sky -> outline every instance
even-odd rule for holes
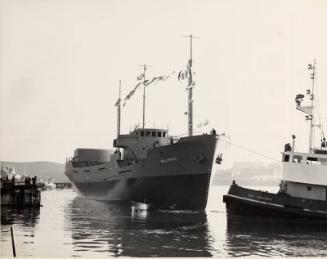
[[[304,119],[304,114],[295,109],[295,95],[311,88],[310,73],[306,67],[315,58],[317,62],[317,76],[316,85],[322,121],[327,122],[327,2],[323,0],[247,0],[178,0],[133,0],[0,0],[0,161],[45,161],[64,162],[65,158],[73,155],[73,150],[80,147],[99,148],[111,148],[117,132],[115,103],[118,97],[118,86],[121,79],[123,98],[136,85],[137,77],[142,71],[141,64],[148,64],[147,76],[151,77],[175,72],[166,82],[159,82],[146,88],[146,127],[169,128],[170,135],[180,136],[187,133],[187,98],[186,83],[177,81],[176,72],[185,68],[189,57],[189,40],[182,36],[191,34],[199,37],[193,41],[194,98],[194,131],[198,134],[209,132],[211,128],[230,137],[232,145],[223,148],[218,142],[218,149],[224,152],[223,167],[230,167],[234,161],[262,161],[269,163],[280,159],[284,144],[291,141],[291,134],[297,135],[296,145],[297,151],[308,151],[308,123]],[[122,110],[122,133],[127,133],[138,124],[142,125],[142,90],[138,89]],[[208,119],[209,123],[206,127],[198,128],[198,124]]]

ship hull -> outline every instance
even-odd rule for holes
[[[207,196],[207,187],[209,183],[209,175],[201,174],[197,175],[166,176],[134,178],[118,180],[107,182],[98,182],[76,183],[76,187],[84,196],[99,200],[108,201],[131,202],[131,201],[144,202],[148,203],[159,209],[203,210],[206,206]]]
[[[76,187],[79,192],[83,195],[90,198],[104,201],[135,202],[146,202],[158,209],[204,210],[207,203],[208,192],[217,139],[217,135],[203,135],[183,138],[177,143],[170,145],[160,147],[149,151],[148,158],[140,161],[133,165],[121,166],[116,162],[111,162],[89,167],[78,168],[71,164],[66,165],[66,174]],[[101,167],[102,171],[98,171]]]
[[[277,194],[249,189],[241,187],[236,184],[232,184],[227,195],[223,195],[223,201],[226,205],[227,213],[230,215],[239,215],[264,218],[279,218],[296,220],[294,219],[304,220],[319,219],[327,222],[327,201],[313,200],[293,197],[286,194],[278,193]]]

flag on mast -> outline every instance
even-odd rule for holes
[[[141,74],[138,76],[137,75],[137,80],[142,80],[144,78],[144,74],[143,73]]]
[[[192,60],[190,59],[187,64],[186,66],[186,70],[181,70],[178,74],[178,80],[180,81],[186,79],[188,79],[188,86],[190,86],[194,85],[193,77],[192,66]]]

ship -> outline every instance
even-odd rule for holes
[[[121,106],[121,94],[119,89],[119,97],[117,103],[117,137],[113,140],[114,153],[106,150],[82,148],[76,149],[72,158],[66,158],[65,173],[80,194],[92,199],[106,201],[131,203],[136,202],[149,204],[151,208],[160,209],[189,210],[204,210],[206,207],[212,168],[214,163],[217,143],[219,136],[214,129],[207,134],[193,135],[193,109],[192,90],[194,83],[191,70],[192,66],[192,54],[187,64],[188,84],[187,90],[188,96],[188,135],[183,137],[175,137],[169,135],[168,129],[149,128],[145,127],[145,87],[148,81],[145,75],[147,68],[146,64],[142,75],[143,83],[143,122],[142,127],[136,127],[127,134],[120,134]],[[221,163],[223,154],[218,154],[217,162]],[[191,44],[193,36],[189,35]]]
[[[327,223],[327,144],[322,125],[316,112],[315,82],[316,70],[316,61],[308,65],[308,69],[312,71],[311,74],[312,85],[311,89],[306,90],[306,95],[298,94],[295,99],[296,105],[296,109],[306,114],[305,119],[310,122],[309,144],[309,148],[308,152],[297,152],[295,142],[296,136],[292,134],[292,141],[284,146],[284,152],[282,152],[282,175],[278,193],[272,193],[240,187],[234,180],[227,194],[223,196],[223,201],[226,205],[227,215],[240,215],[261,218],[279,218],[295,220],[296,219],[306,222],[323,222]],[[321,137],[321,142],[319,147],[314,147],[314,136],[316,128],[320,129]]]

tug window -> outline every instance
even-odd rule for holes
[[[301,163],[302,159],[302,156],[300,156],[294,155],[293,158],[293,162],[296,163]]]
[[[310,164],[321,165],[321,161],[319,161],[317,157],[308,157],[307,160]]]
[[[152,137],[155,137],[156,136],[156,132],[154,130],[152,133]]]
[[[166,132],[163,132],[163,137],[166,137]]]
[[[158,132],[157,136],[160,137],[161,137],[161,132]]]
[[[151,134],[151,132],[150,131],[146,131],[146,136],[150,136]]]
[[[311,186],[307,186],[307,190],[310,191],[312,190],[312,187]]]
[[[283,162],[289,162],[289,155],[283,155]]]
[[[310,164],[317,165],[321,165],[321,161],[311,161]]]
[[[316,157],[308,157],[307,160],[312,161],[318,161],[318,158]]]
[[[140,131],[140,134],[143,138],[144,136],[144,131]]]

